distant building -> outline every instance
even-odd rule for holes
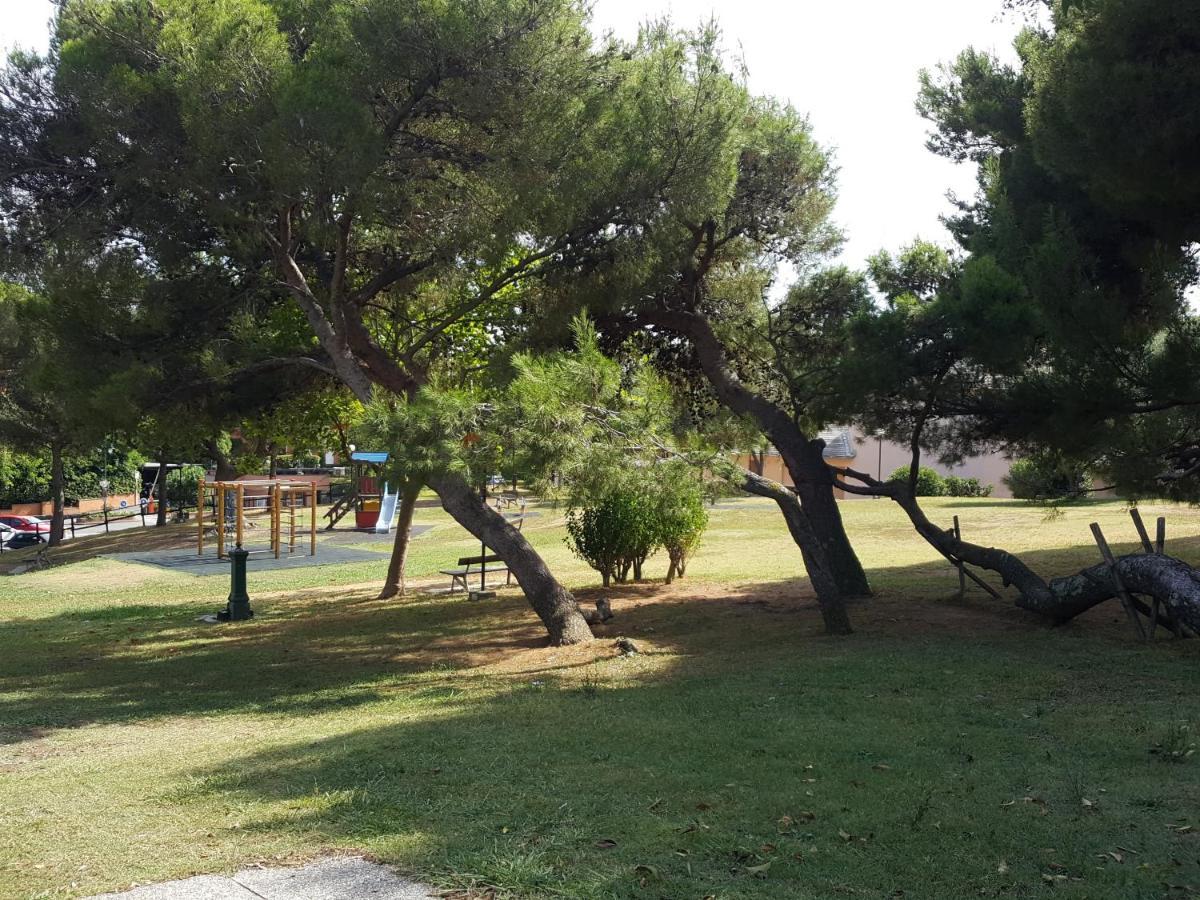
[[[911,453],[906,446],[865,433],[854,427],[836,426],[821,431],[819,436],[826,444],[824,455],[827,462],[838,468],[851,467],[884,480],[897,468],[910,465]],[[922,465],[933,469],[940,474],[979,479],[982,485],[993,485],[992,497],[1011,498],[1011,493],[1001,479],[1008,473],[1011,461],[998,452],[965,459],[959,466],[945,466],[933,459],[922,459]],[[739,454],[737,460],[742,467],[788,486],[795,486],[777,450],[772,448],[765,451]],[[849,494],[835,487],[834,492],[838,499],[870,499],[861,495]]]

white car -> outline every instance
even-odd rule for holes
[[[8,542],[15,532],[10,526],[0,523],[0,546],[5,546]]]

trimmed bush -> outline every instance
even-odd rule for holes
[[[946,480],[933,469],[926,467],[920,467],[918,474],[916,496],[920,497],[943,496],[947,495],[947,489]],[[891,473],[887,481],[892,482],[907,482],[909,478],[909,467],[903,466]]]
[[[993,484],[984,485],[977,478],[948,475],[943,478],[947,496],[956,497],[989,497],[993,491]]]
[[[613,473],[615,484],[598,495],[583,501],[569,510],[566,523],[568,544],[574,553],[600,573],[604,585],[641,579],[645,560],[659,549],[666,549],[670,559],[666,582],[682,577],[708,523],[702,485],[687,465],[662,463]]]
[[[640,579],[643,562],[659,545],[656,498],[646,492],[634,490],[629,486],[619,486],[583,507],[569,510],[566,523],[569,547],[582,559],[601,574],[603,584],[608,587],[611,581],[625,582],[632,570],[635,580]]]

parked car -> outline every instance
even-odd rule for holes
[[[42,535],[48,535],[50,531],[50,522],[31,516],[6,515],[0,517],[0,524],[8,527],[17,532],[24,532]]]
[[[5,550],[16,550],[35,545],[45,543],[46,539],[40,533],[10,530],[8,539],[3,544]]]

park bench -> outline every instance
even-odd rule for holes
[[[450,591],[454,592],[460,587],[468,593],[476,589],[471,587],[469,582],[472,577],[480,579],[479,589],[483,589],[482,580],[488,572],[504,573],[506,577],[506,584],[511,584],[511,573],[498,554],[487,556],[476,556],[459,558],[457,562],[458,568],[452,569],[440,570],[441,574],[449,575],[452,579]]]

